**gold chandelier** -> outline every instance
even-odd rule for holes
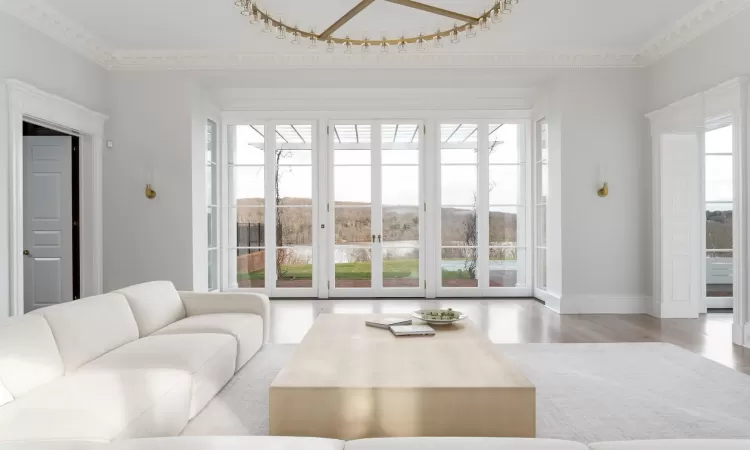
[[[495,0],[492,8],[475,17],[411,0],[383,0],[388,2],[454,19],[455,25],[447,30],[438,30],[431,34],[420,34],[416,36],[402,36],[398,38],[383,36],[379,39],[371,39],[366,36],[361,39],[352,39],[348,36],[338,38],[333,34],[376,0],[363,0],[319,35],[312,29],[308,31],[285,23],[280,19],[275,18],[266,10],[261,8],[256,0],[235,0],[235,5],[239,7],[242,15],[249,17],[250,24],[261,24],[263,33],[275,33],[278,39],[286,39],[291,36],[291,44],[300,44],[306,39],[309,49],[317,49],[319,41],[323,43],[327,52],[334,52],[337,46],[343,46],[345,53],[352,53],[353,47],[358,46],[363,53],[369,53],[372,46],[379,46],[382,53],[388,53],[391,46],[396,46],[399,53],[407,52],[408,46],[413,44],[417,51],[425,51],[430,41],[435,48],[442,48],[445,38],[455,44],[460,42],[462,34],[469,38],[475,38],[478,30],[489,31],[493,23],[500,23],[504,15],[511,13],[514,5],[518,4],[520,0]]]

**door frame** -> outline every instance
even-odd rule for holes
[[[326,130],[327,183],[326,212],[329,226],[327,245],[324,251],[327,277],[327,286],[328,296],[338,298],[423,298],[427,297],[426,272],[426,257],[427,237],[425,233],[426,205],[426,144],[425,121],[421,119],[397,118],[344,119],[330,118],[325,122]],[[419,151],[419,200],[418,204],[419,226],[419,285],[415,288],[384,288],[383,283],[383,246],[381,241],[371,247],[371,288],[336,288],[334,252],[335,252],[335,235],[334,160],[333,156],[334,148],[333,135],[329,130],[337,125],[348,125],[346,124],[371,125],[371,165],[371,226],[379,228],[379,235],[382,235],[382,192],[383,188],[382,139],[382,126],[388,124],[401,124],[417,125],[417,132],[420,136],[418,151]],[[370,229],[375,234],[375,228]]]
[[[317,195],[328,189],[328,168],[330,164],[326,150],[328,145],[327,124],[331,121],[407,121],[412,123],[419,121],[427,127],[427,132],[424,136],[422,174],[433,173],[440,168],[436,166],[436,158],[426,156],[429,150],[440,143],[436,133],[432,132],[440,122],[461,120],[466,121],[487,120],[526,124],[526,151],[530,152],[532,110],[500,102],[495,106],[508,106],[508,109],[461,109],[451,108],[430,110],[405,108],[397,105],[387,110],[372,102],[359,100],[343,108],[320,110],[292,106],[287,110],[272,109],[267,107],[276,103],[261,99],[250,104],[242,102],[221,111],[220,131],[223,137],[229,125],[279,123],[292,121],[317,122],[318,137],[315,142],[321,151],[317,152],[318,176]],[[439,266],[436,262],[435,246],[429,242],[441,233],[434,220],[439,216],[439,208],[435,207],[437,198],[435,177],[430,181],[425,178],[423,201],[427,203],[427,211],[424,215],[424,271],[423,278],[427,283],[424,298],[432,299],[437,297],[437,283],[433,275]],[[227,139],[222,138],[220,158],[221,208],[220,232],[221,248],[220,253],[222,261],[228,261],[226,186],[227,175],[226,170]],[[329,299],[328,282],[330,278],[329,269],[318,251],[315,257],[319,275],[317,279],[317,299]],[[495,297],[533,297],[531,284],[533,279],[527,272],[527,288],[489,288],[484,295]],[[229,292],[254,292],[270,294],[265,288],[238,288],[230,287],[227,270],[221,270],[221,290]],[[326,202],[320,200],[316,207],[318,231],[321,225],[330,226]],[[329,233],[316,231],[316,249],[330,248]],[[458,292],[464,296],[478,296],[478,291],[471,294]],[[527,206],[532,194],[527,187]],[[527,184],[532,182],[527,167]],[[532,221],[527,219],[527,234],[530,228]],[[527,264],[533,267],[532,258],[528,258]],[[451,296],[447,291],[441,295]]]
[[[80,257],[81,297],[101,294],[103,289],[102,184],[102,156],[105,124],[109,117],[56,95],[48,93],[22,81],[11,79],[6,81],[9,100],[9,133],[10,209],[9,213],[10,237],[9,249],[10,289],[10,316],[24,315],[23,212],[23,122],[27,121],[64,130],[79,135],[80,153]]]
[[[477,143],[479,150],[477,166],[478,170],[477,184],[478,200],[481,206],[488,205],[487,209],[478,208],[477,212],[479,239],[480,239],[477,254],[478,262],[477,266],[481,281],[477,287],[469,287],[459,288],[442,286],[441,252],[442,200],[440,195],[442,178],[440,154],[442,147],[440,135],[442,124],[456,123],[456,119],[446,116],[435,121],[432,127],[433,140],[437,154],[433,159],[434,168],[435,194],[433,213],[430,219],[435,225],[432,238],[434,265],[434,277],[433,281],[437,298],[478,298],[482,297],[495,298],[530,298],[534,296],[535,243],[534,239],[535,223],[535,205],[533,201],[534,190],[533,157],[534,153],[533,142],[534,122],[528,117],[484,117],[480,116],[466,118],[464,123],[476,123],[478,127],[488,127],[491,123],[503,120],[503,124],[519,125],[524,129],[519,134],[519,145],[523,155],[519,164],[519,176],[523,176],[524,204],[516,207],[523,209],[523,220],[524,245],[516,244],[516,250],[523,248],[525,254],[524,269],[527,286],[515,287],[489,287],[488,252],[490,248],[489,241],[489,192],[483,188],[489,185],[489,154],[480,150],[489,147],[489,135],[483,133],[478,135]]]

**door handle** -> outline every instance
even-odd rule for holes
[[[381,241],[381,235],[378,235],[377,237],[379,244]]]
[[[30,252],[28,250],[24,250],[23,253],[23,255],[28,256],[30,256]]]
[[[374,243],[376,239],[376,235],[373,234],[372,237],[372,242]]]

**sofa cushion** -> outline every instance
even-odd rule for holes
[[[501,438],[445,437],[431,438],[396,438],[366,439],[351,441],[346,444],[346,450],[462,450],[466,449],[477,450],[588,450],[587,446],[580,443],[568,441],[541,439]]]
[[[638,441],[604,442],[590,445],[590,449],[595,450],[750,450],[750,440],[703,440],[696,439],[692,440],[650,440]]]
[[[172,324],[154,333],[156,335],[202,333],[220,333],[233,336],[236,340],[238,346],[236,367],[237,371],[254,356],[263,344],[264,326],[262,318],[256,314],[223,313],[221,314],[208,314],[188,317]]]
[[[32,391],[25,396],[0,408],[0,442],[85,440],[102,441],[140,437],[175,436],[187,425],[190,397],[190,376],[185,372],[166,369],[140,370],[77,373],[65,376]]]
[[[147,336],[170,324],[186,317],[185,309],[178,293],[173,284],[167,281],[155,281],[128,287],[117,291],[126,297],[136,319],[141,337]]]
[[[125,297],[120,294],[110,293],[34,310],[31,315],[43,315],[49,324],[67,373],[73,372],[86,363],[110,351],[138,338],[138,330],[135,320]]]
[[[112,443],[108,450],[343,450],[346,445],[343,441],[328,439],[301,437],[238,436],[213,436],[211,437],[185,437],[137,439]]]
[[[48,323],[43,317],[36,315],[26,315],[10,319],[0,326],[0,405],[4,404],[13,399],[22,396],[31,390],[63,376],[64,372],[63,362]]]
[[[109,450],[109,442],[97,442],[72,440],[70,441],[31,442],[0,443],[0,450]]]
[[[236,340],[230,336],[223,334],[195,334],[193,335],[179,335],[149,336],[123,346],[81,367],[79,372],[96,371],[116,371],[134,369],[167,368],[183,371],[192,377],[192,388],[190,418],[194,417],[218,392],[234,375],[236,356]]]

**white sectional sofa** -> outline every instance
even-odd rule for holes
[[[38,310],[0,325],[0,450],[465,450],[750,450],[750,441],[638,441],[591,444],[540,439],[448,438],[412,438],[366,439],[347,442],[328,439],[281,437],[176,437],[187,424],[261,347],[269,336],[269,302],[267,296],[252,294],[206,294],[177,292],[170,282],[153,282],[134,286],[111,293]]]
[[[207,294],[178,292],[170,282],[150,282],[111,293],[44,308],[0,324],[0,442],[49,441],[81,440],[102,442],[132,438],[175,436],[261,347],[268,336],[269,305],[267,296],[252,294]]]

